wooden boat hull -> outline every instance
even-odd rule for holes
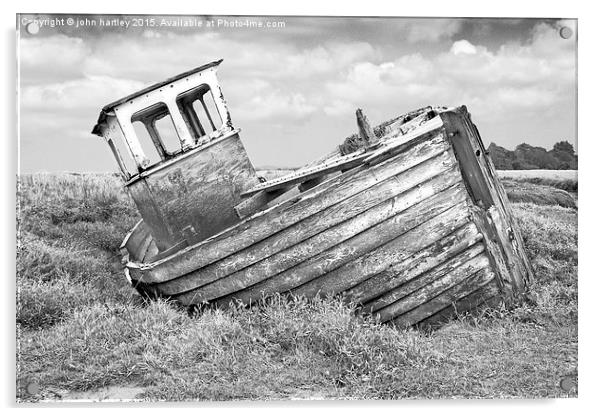
[[[290,293],[310,297],[327,294],[339,294],[382,321],[400,325],[435,324],[458,312],[501,301],[513,302],[523,294],[532,274],[519,231],[509,211],[507,199],[477,131],[464,107],[442,112],[411,133],[393,135],[359,165],[330,178],[297,196],[245,218],[232,227],[199,243],[159,253],[148,228],[142,221],[130,232],[123,244],[126,274],[134,286],[145,295],[172,298],[186,305],[207,304],[226,306],[234,299],[249,304],[273,293]]]

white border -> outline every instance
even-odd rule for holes
[[[347,402],[201,404],[197,412],[210,411],[230,413],[273,414],[304,414],[310,411],[332,411],[334,406],[347,414],[365,414],[372,410],[389,413],[401,411],[442,414],[503,414],[527,409],[530,413],[561,414],[578,414],[597,406],[601,347],[598,334],[600,326],[599,296],[601,292],[599,258],[600,215],[600,183],[598,171],[602,154],[600,130],[593,127],[600,117],[596,111],[599,107],[600,79],[601,74],[599,46],[601,21],[594,2],[587,5],[583,2],[551,0],[544,2],[527,2],[523,0],[506,0],[498,2],[433,0],[422,2],[388,2],[377,0],[355,4],[340,2],[327,3],[322,0],[307,0],[297,3],[258,0],[244,1],[188,2],[177,0],[166,2],[125,2],[121,0],[106,0],[101,2],[61,1],[31,1],[3,2],[1,15],[4,32],[4,73],[5,95],[0,113],[5,131],[2,138],[3,176],[1,183],[4,199],[2,221],[3,236],[1,249],[2,263],[5,267],[4,280],[3,358],[2,403],[8,407],[14,406],[15,389],[13,372],[15,360],[14,331],[14,314],[15,218],[16,128],[15,96],[9,93],[15,90],[16,69],[15,60],[15,13],[42,12],[80,13],[249,14],[380,16],[392,15],[410,16],[503,17],[558,17],[579,19],[579,88],[578,107],[580,207],[579,220],[579,398],[563,400],[465,401]],[[174,411],[183,412],[191,411],[184,409],[171,410],[159,405],[139,410],[152,414]],[[41,411],[74,412],[63,405]],[[85,410],[99,414],[106,411],[105,406]]]

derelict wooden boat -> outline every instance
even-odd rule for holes
[[[290,293],[311,297],[321,294],[340,294],[380,320],[401,325],[434,324],[458,312],[501,301],[513,302],[523,294],[532,274],[519,231],[509,209],[508,201],[479,135],[465,107],[448,109],[429,107],[403,115],[372,129],[358,110],[359,134],[350,137],[330,155],[289,175],[263,182],[249,161],[230,116],[215,75],[218,61],[179,75],[104,107],[93,133],[104,136],[114,153],[128,189],[143,218],[127,235],[122,246],[127,277],[140,293],[154,297],[167,297],[188,305],[208,303],[226,307],[233,299],[251,303],[270,293]],[[168,145],[156,125],[170,117],[178,139]],[[141,122],[149,133],[147,146],[131,125]],[[155,162],[148,154],[156,149]]]

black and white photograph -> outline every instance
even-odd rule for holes
[[[408,399],[574,399],[578,397],[578,141],[577,70],[579,19],[572,15],[551,17],[542,9],[541,17],[386,16],[252,14],[146,14],[16,13],[16,93],[18,154],[16,178],[16,400],[17,404],[190,402],[401,401]]]

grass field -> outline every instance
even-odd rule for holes
[[[127,230],[137,222],[137,212],[114,175],[22,175],[18,192],[17,313],[18,346],[17,367],[18,399],[24,401],[117,398],[184,400],[265,400],[299,398],[368,398],[373,399],[440,398],[576,397],[577,387],[565,391],[558,385],[564,377],[577,382],[577,217],[576,190],[568,192],[560,182],[546,185],[512,179],[504,180],[537,276],[526,303],[514,309],[487,310],[452,321],[438,331],[398,330],[354,314],[352,306],[342,304],[338,299],[286,299],[276,295],[251,308],[238,307],[191,316],[177,306],[163,302],[144,303],[127,284],[119,263],[118,247]]]
[[[532,170],[502,170],[498,171],[498,175],[502,178],[515,179],[519,180],[524,179],[556,180],[577,181],[578,172],[575,170],[554,170],[534,169]]]
[[[503,170],[498,172],[500,178],[513,180],[517,182],[525,183],[529,183],[554,187],[571,192],[577,192],[578,184],[578,174],[576,170]]]

